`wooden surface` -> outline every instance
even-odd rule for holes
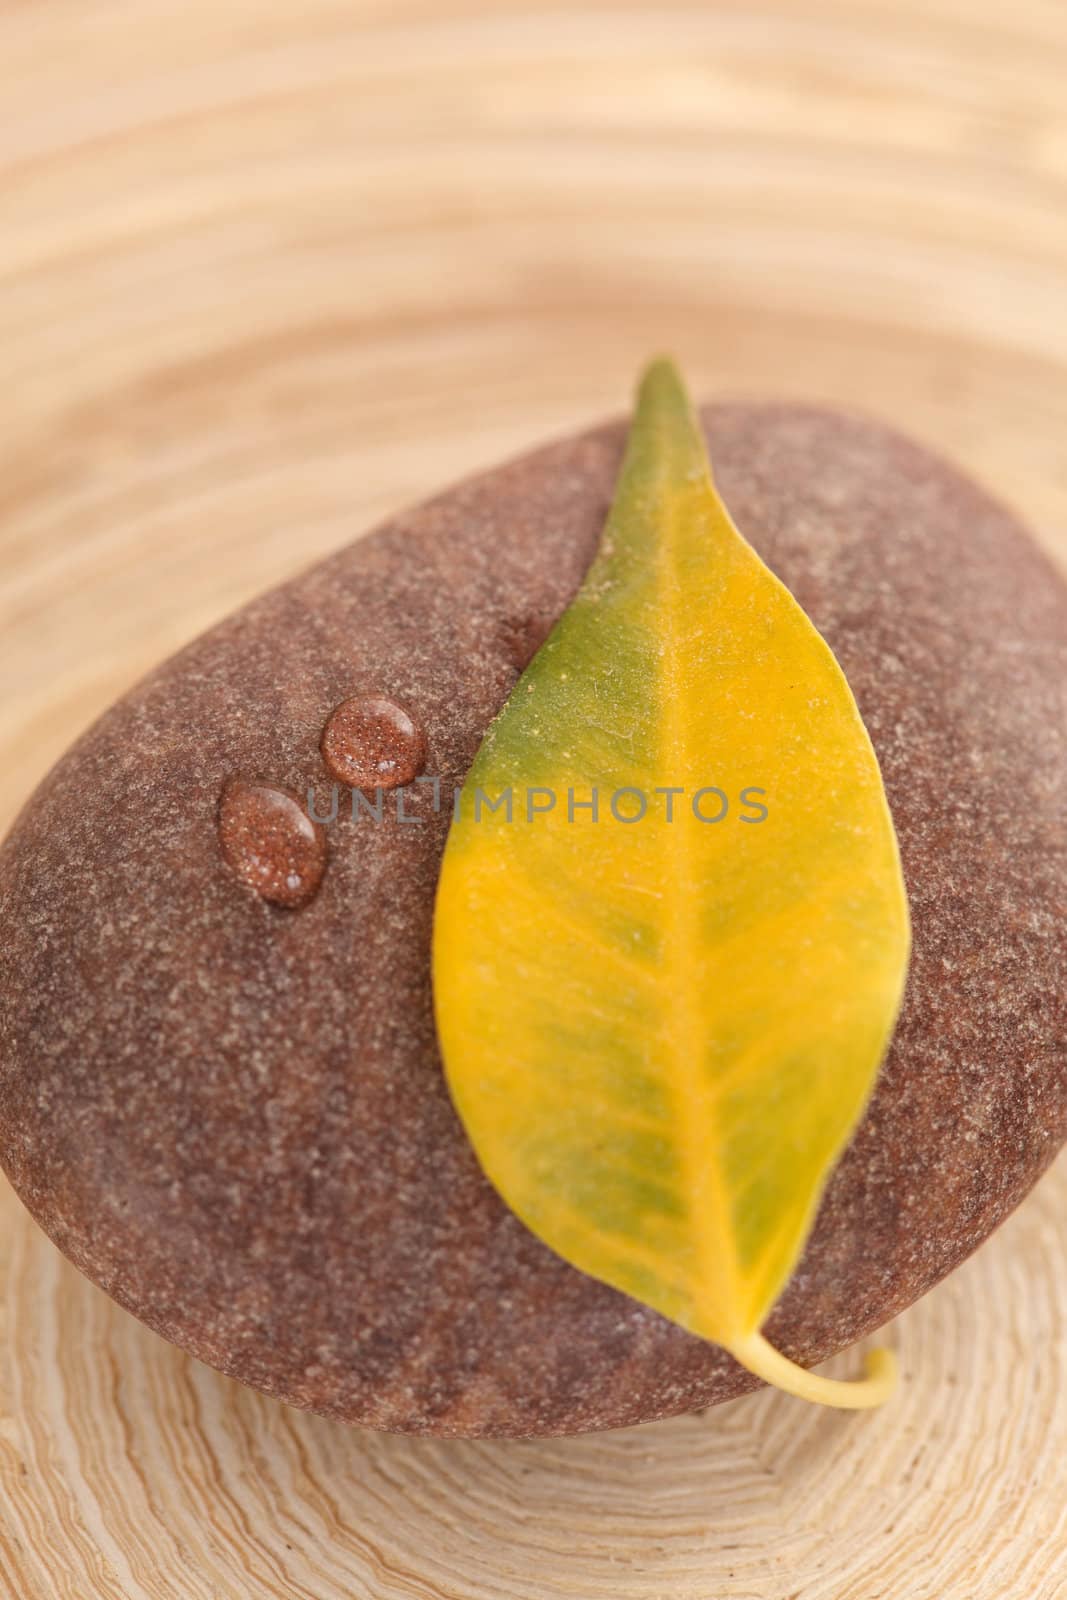
[[[84,723],[151,663],[252,593],[451,478],[625,404],[636,364],[655,348],[672,347],[702,394],[801,394],[880,412],[947,450],[1017,504],[1063,557],[1067,524],[1067,7],[1046,0],[730,0],[670,5],[314,0],[285,4],[0,0],[0,362],[0,825]],[[266,1402],[185,1359],[123,1315],[56,1256],[5,1190],[0,1195],[0,1595],[18,1600],[560,1596],[610,1600],[1047,1600],[1067,1594],[1067,1402],[1063,1239],[1067,1170],[1062,1164],[980,1255],[892,1328],[906,1377],[899,1399],[874,1418],[827,1414],[766,1393],[707,1415],[600,1438],[532,1444],[445,1444],[352,1433]]]

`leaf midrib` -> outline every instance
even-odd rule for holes
[[[666,1032],[672,1063],[668,1086],[677,1107],[677,1133],[697,1269],[693,1298],[698,1331],[721,1342],[734,1330],[722,1326],[725,1308],[739,1309],[739,1270],[733,1240],[731,1209],[721,1174],[714,1093],[706,1078],[700,964],[692,954],[700,949],[699,872],[691,830],[683,817],[680,824],[661,829],[666,860],[664,959],[672,1024]],[[679,545],[684,540],[688,495],[674,495],[669,482],[656,497],[662,509],[659,565],[668,635],[661,684],[665,747],[673,775],[686,770],[689,697],[686,690],[687,674],[679,670],[682,647],[678,625],[684,616],[682,585],[678,574]],[[715,537],[714,505],[707,529],[701,531],[702,537]],[[705,468],[706,484],[700,487],[710,502],[714,492]]]

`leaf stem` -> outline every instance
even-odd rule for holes
[[[817,1403],[844,1409],[866,1409],[879,1406],[888,1399],[896,1384],[897,1366],[894,1354],[888,1349],[876,1349],[868,1354],[866,1378],[850,1381],[841,1381],[817,1375],[796,1364],[780,1353],[757,1331],[729,1345],[730,1352],[740,1364],[770,1384],[798,1397]]]

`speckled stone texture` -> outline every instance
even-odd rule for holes
[[[297,1405],[382,1428],[459,1435],[528,1435],[611,1427],[709,1405],[754,1385],[726,1356],[560,1262],[507,1211],[483,1178],[450,1106],[433,1037],[429,961],[433,891],[447,824],[426,784],[405,792],[418,824],[341,819],[328,828],[330,860],[317,898],[299,911],[268,905],[222,864],[215,826],[221,790],[232,777],[329,794],[319,741],[329,712],[354,693],[385,694],[416,715],[428,737],[427,772],[458,783],[523,664],[577,586],[600,535],[624,436],[613,426],[548,448],[444,495],[245,609],[161,667],[75,745],[30,801],[0,856],[0,1149],[7,1174],[42,1226],[77,1265],[151,1327],[223,1371]],[[704,412],[719,483],[740,526],[826,635],[849,677],[882,762],[910,888],[916,945],[905,1011],[869,1113],[831,1182],[807,1253],[768,1327],[793,1358],[813,1363],[887,1321],[964,1259],[1026,1193],[1067,1134],[1067,591],[1010,515],[936,459],[872,423],[794,407],[721,407]]]

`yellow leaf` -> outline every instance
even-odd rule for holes
[[[847,1385],[804,1372],[773,1349],[758,1330],[796,1265],[829,1173],[861,1116],[895,1023],[908,961],[908,915],[897,845],[873,749],[842,671],[806,615],[736,530],[713,485],[701,434],[674,366],[661,360],[644,377],[621,477],[600,550],[581,589],[490,728],[469,774],[446,847],[436,907],[433,974],[438,1028],[450,1092],[484,1170],[507,1204],[561,1257],[726,1349],[767,1380],[811,1398],[849,1407],[877,1404],[893,1383],[889,1354],[877,1353],[867,1380]]]

